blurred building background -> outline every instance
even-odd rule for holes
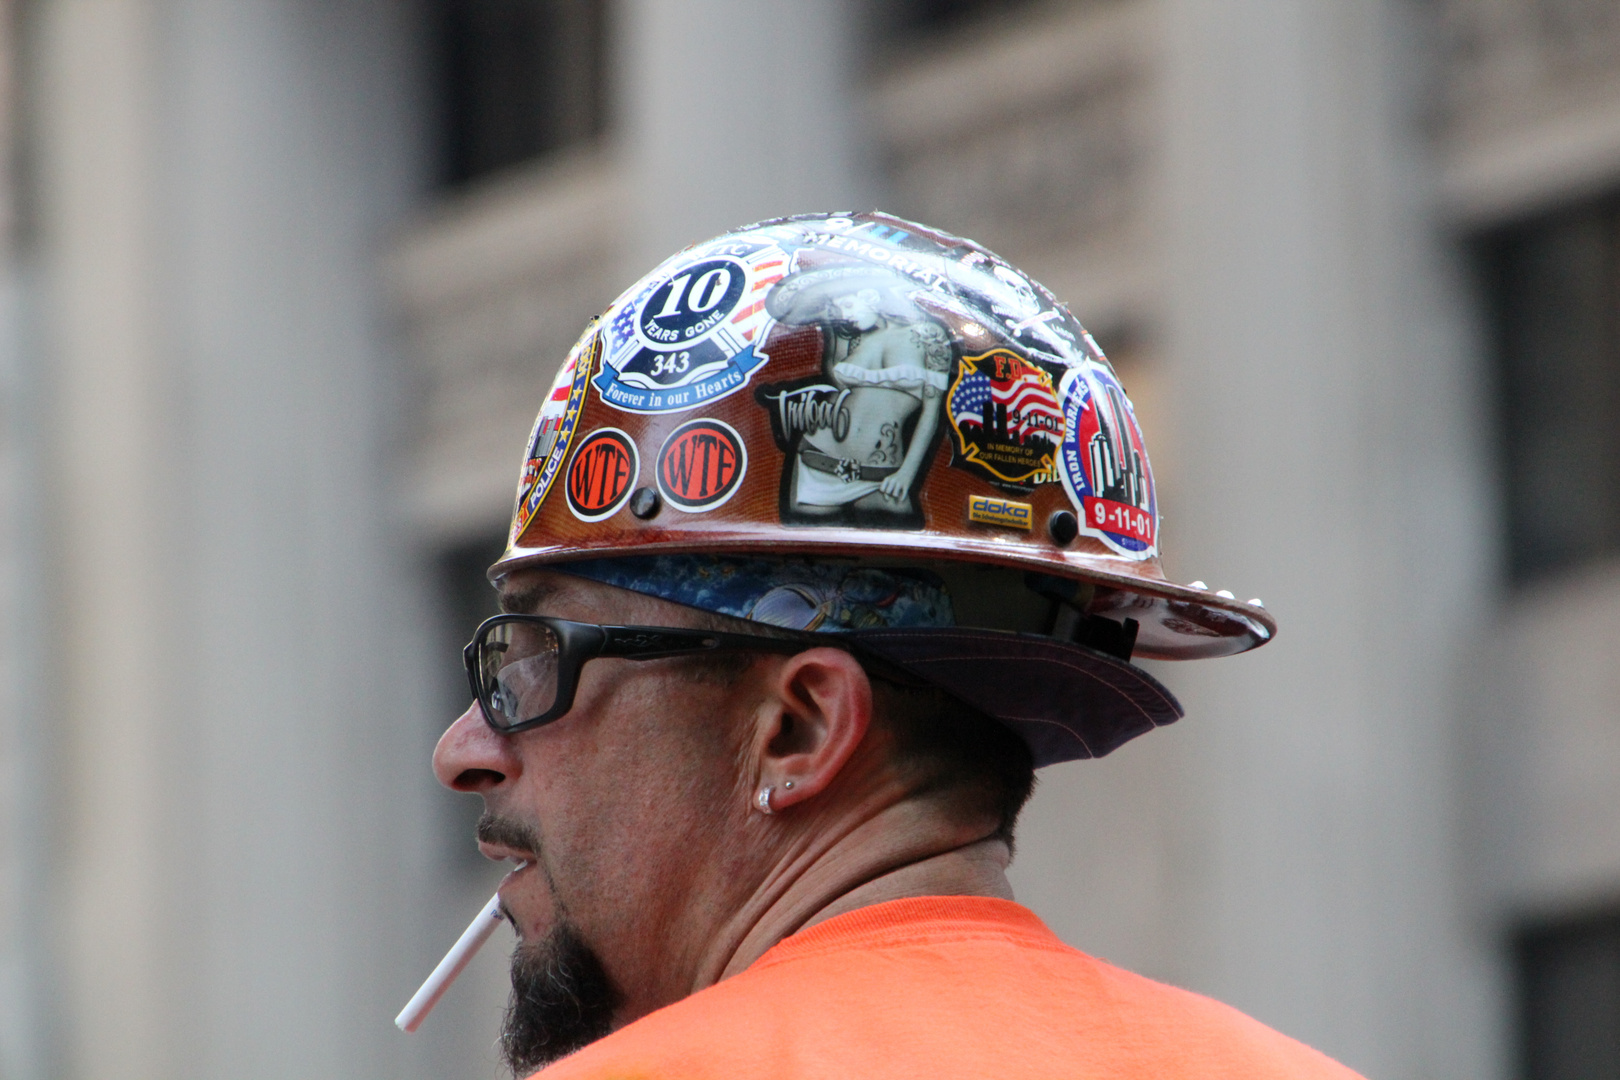
[[[1620,1076],[1620,4],[1594,0],[8,0],[0,28],[0,1080],[494,1076],[505,959],[492,948],[415,1037],[389,1021],[496,883],[468,839],[476,807],[435,789],[427,763],[436,734],[461,707],[457,647],[490,603],[481,571],[499,550],[525,433],[567,344],[621,288],[678,246],[765,215],[875,205],[980,239],[1065,297],[1114,358],[1156,453],[1170,574],[1265,598],[1283,633],[1259,654],[1156,670],[1188,704],[1189,719],[1100,760],[1050,769],[1025,819],[1014,885],[1067,941],[1144,973],[1215,995],[1378,1079]]]

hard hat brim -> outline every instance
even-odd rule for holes
[[[1097,587],[1086,613],[1117,620],[1134,619],[1139,625],[1134,654],[1151,659],[1188,660],[1234,655],[1267,643],[1276,633],[1276,621],[1263,607],[1142,574],[1143,564],[1070,553],[1033,554],[1027,547],[953,536],[907,533],[890,543],[874,531],[818,528],[761,534],[739,529],[714,530],[695,542],[690,533],[659,537],[653,529],[639,537],[634,553],[644,555],[726,552],[737,556],[762,555],[850,556],[899,564],[929,559],[1005,566],[1079,580]],[[622,546],[614,539],[598,544],[576,538],[564,544],[530,548],[514,547],[489,571],[492,581],[518,569],[537,568],[585,558],[626,554]]]

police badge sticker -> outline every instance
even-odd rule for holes
[[[1065,423],[1051,370],[1003,347],[975,356],[963,356],[945,405],[955,438],[952,464],[1006,488],[1027,492],[1038,484],[1056,482],[1056,459]]]
[[[1064,487],[1079,512],[1080,531],[1099,540],[1113,552],[1136,561],[1157,555],[1157,519],[1156,496],[1143,440],[1132,406],[1108,366],[1086,361],[1065,373],[1059,387],[1064,423],[1059,470]]]
[[[619,301],[608,315],[606,356],[595,384],[603,401],[620,410],[642,414],[680,412],[718,400],[744,387],[767,358],[762,350],[770,318],[765,309],[766,292],[787,273],[789,255],[774,244],[732,241],[699,246],[670,261]]]
[[[508,544],[514,546],[541,505],[567,454],[585,397],[591,371],[601,350],[600,336],[594,321],[572,349],[558,373],[537,417],[526,452]]]

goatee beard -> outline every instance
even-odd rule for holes
[[[563,921],[543,941],[520,945],[513,955],[511,967],[512,992],[503,1025],[500,1044],[506,1061],[516,1077],[524,1076],[607,1035],[611,1031],[613,1012],[621,1000],[597,956],[569,922]]]

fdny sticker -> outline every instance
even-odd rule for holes
[[[600,352],[600,337],[594,322],[571,350],[538,414],[529,442],[519,485],[509,544],[514,546],[542,503],[566,456],[585,396],[591,370]]]
[[[1146,559],[1156,554],[1157,501],[1143,440],[1130,403],[1110,369],[1103,364],[1085,363],[1070,369],[1064,376],[1060,388],[1065,426],[1060,452],[1061,481],[1079,512],[1081,532],[1100,539],[1110,549],[1127,558]]]
[[[618,303],[608,316],[606,357],[595,384],[603,400],[618,409],[638,413],[664,413],[687,410],[722,398],[745,386],[767,357],[762,350],[770,317],[765,309],[765,294],[788,270],[788,255],[774,244],[732,241],[704,245],[665,265]]]
[[[721,506],[735,494],[746,472],[747,460],[744,444],[735,429],[721,421],[705,418],[689,421],[674,430],[665,441],[658,455],[656,474],[657,485],[665,500],[677,508],[689,512],[705,512]]]
[[[578,446],[566,473],[564,490],[570,509],[579,520],[590,522],[603,520],[620,510],[630,497],[639,469],[639,457],[634,443],[625,432],[612,428],[602,428],[591,432]]]
[[[969,520],[975,523],[995,525],[1026,530],[1031,530],[1033,509],[1031,504],[1012,501],[992,496],[974,495],[969,497]]]
[[[953,464],[994,482],[1026,490],[1037,484],[1056,482],[1056,458],[1065,422],[1051,373],[1040,365],[1006,349],[996,349],[979,356],[964,356],[947,399],[947,414],[955,434]]]

